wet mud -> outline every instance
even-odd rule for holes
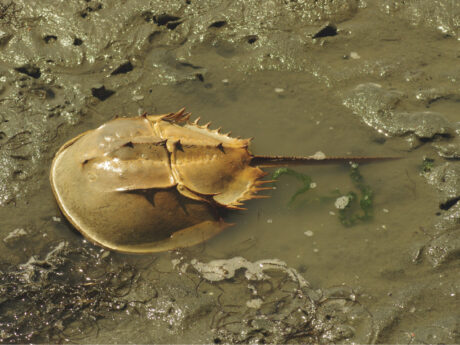
[[[458,30],[460,14],[460,2],[451,0],[423,1],[246,1],[101,1],[0,1],[0,342],[7,343],[377,343],[459,343],[460,244],[459,115],[460,106]],[[237,224],[204,244],[175,252],[138,256],[109,252],[85,241],[62,216],[53,197],[48,178],[52,158],[60,146],[74,136],[116,117],[171,112],[184,106],[196,116],[238,136],[255,138],[250,149],[257,154],[311,155],[319,151],[329,155],[397,156],[402,159],[359,166],[360,172],[373,193],[373,218],[345,228],[333,201],[354,187],[347,164],[294,168],[313,180],[312,188],[290,204],[290,199],[300,186],[298,180],[282,175],[268,199],[247,201],[247,211],[231,212],[225,220]]]

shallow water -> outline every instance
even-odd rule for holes
[[[84,1],[60,5],[56,13],[53,2],[30,5],[26,0],[1,8],[0,65],[0,241],[0,334],[1,342],[158,343],[260,342],[383,343],[459,342],[459,242],[458,123],[459,104],[458,31],[459,5],[454,1],[281,2],[224,2],[219,5],[193,1],[172,3],[132,1],[127,4]],[[48,182],[48,170],[54,153],[66,141],[115,117],[175,111],[183,106],[206,122],[242,137],[254,137],[251,152],[263,155],[311,155],[318,151],[333,156],[388,156],[402,159],[360,165],[360,172],[375,194],[373,219],[347,228],[340,223],[333,199],[320,200],[338,188],[343,194],[354,189],[347,164],[294,168],[312,177],[317,186],[289,206],[289,200],[301,184],[292,177],[282,176],[273,191],[262,192],[272,198],[247,201],[247,211],[230,212],[225,219],[235,225],[204,244],[176,252],[141,256],[110,253],[88,243],[65,221],[54,200]],[[205,263],[218,259],[228,260],[239,256],[251,262],[278,259],[301,274],[311,285],[300,289],[284,270],[270,270],[267,280],[249,281],[241,268],[232,279],[210,282],[192,266],[193,259]],[[337,34],[314,38],[328,22],[337,26]],[[420,173],[424,157],[435,158],[434,167],[426,173]],[[261,299],[262,305],[253,309],[246,302]]]

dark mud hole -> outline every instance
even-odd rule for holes
[[[0,341],[6,343],[42,342],[117,343],[306,343],[459,343],[460,171],[459,112],[460,108],[458,30],[460,7],[459,1],[223,1],[80,1],[62,2],[0,1]],[[375,191],[375,220],[350,228],[342,228],[331,205],[310,202],[304,207],[285,207],[297,184],[284,179],[270,200],[248,202],[248,211],[229,216],[238,225],[203,245],[174,253],[139,257],[110,253],[85,242],[60,215],[48,185],[48,169],[54,153],[65,141],[118,115],[125,116],[173,111],[183,107],[237,135],[255,138],[253,151],[262,154],[312,154],[320,150],[329,155],[397,155],[406,159],[383,164],[362,166],[362,172]],[[189,265],[194,259],[204,262],[242,257],[253,262],[278,258],[304,276],[311,287],[301,286],[284,270],[270,269],[263,280],[248,280],[243,268],[230,278],[213,282]],[[346,190],[349,184],[346,167],[302,168],[318,184],[318,196],[335,188]]]

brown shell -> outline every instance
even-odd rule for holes
[[[257,181],[266,174],[261,169],[249,165],[253,156],[248,150],[249,140],[232,138],[215,130],[208,129],[208,125],[201,126],[196,122],[188,122],[190,115],[182,110],[176,113],[161,115],[145,115],[133,118],[120,118],[110,121],[96,129],[88,131],[69,141],[60,148],[53,161],[50,174],[51,185],[60,208],[69,221],[89,240],[109,249],[125,252],[141,253],[163,251],[194,245],[210,238],[228,226],[219,216],[219,208],[239,208],[244,200],[251,199],[264,181]]]

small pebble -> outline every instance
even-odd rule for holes
[[[389,211],[389,210],[385,208],[382,210],[384,213],[388,213]]]
[[[101,258],[103,259],[109,256],[110,255],[110,251],[107,250],[105,251],[101,254]]]
[[[222,82],[224,84],[228,84],[229,83],[229,79],[223,79]]]
[[[317,152],[313,155],[310,157],[316,160],[322,160],[326,158],[326,156],[323,152],[319,151]]]
[[[267,223],[271,224],[272,222],[273,224],[273,220],[271,219],[267,219]]]
[[[313,181],[310,185],[310,188],[313,189],[317,187],[317,184],[314,182]]]
[[[304,234],[309,237],[312,237],[314,235],[313,231],[309,230],[307,231],[305,231]]]
[[[350,198],[347,196],[342,196],[338,198],[337,198],[334,205],[335,205],[336,208],[341,210],[345,209],[348,204],[349,204]]]
[[[318,248],[314,248],[313,251],[314,253],[318,253],[319,251],[319,249]]]
[[[246,302],[247,307],[251,308],[258,309],[261,307],[263,301],[260,299],[253,299]]]
[[[335,214],[335,212],[331,211],[329,211],[329,214],[332,216],[336,215]]]
[[[355,59],[360,59],[360,55],[356,52],[351,52],[350,54],[350,58]]]
[[[284,92],[285,90],[282,88],[275,88],[274,91],[279,94]]]
[[[56,217],[54,216],[53,215],[52,220],[56,222],[61,222],[61,218],[60,217]]]

